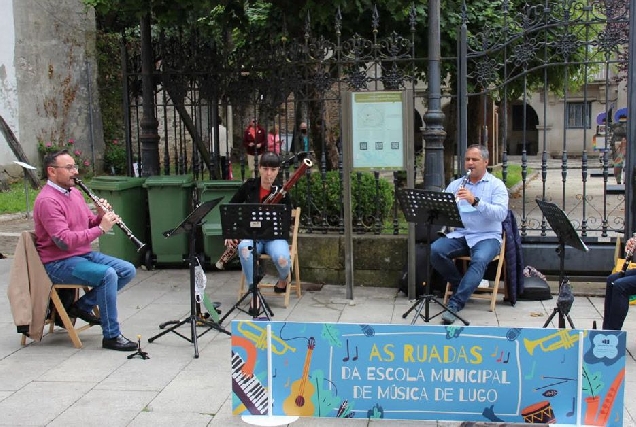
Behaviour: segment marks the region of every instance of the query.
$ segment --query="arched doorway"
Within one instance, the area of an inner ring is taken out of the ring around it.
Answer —
[[[524,121],[524,104],[521,102],[512,104],[511,109],[511,119],[509,125],[507,148],[509,154],[521,155],[524,145],[524,137],[525,139],[525,147],[527,155],[536,155],[538,152],[538,132],[537,127],[539,123],[538,116],[535,110],[528,104],[525,105],[525,124]]]

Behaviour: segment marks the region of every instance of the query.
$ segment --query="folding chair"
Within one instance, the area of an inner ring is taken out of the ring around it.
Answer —
[[[284,306],[288,308],[290,295],[293,289],[296,293],[297,297],[300,298],[302,293],[299,275],[299,264],[297,250],[297,240],[300,218],[300,208],[295,208],[291,213],[292,223],[290,232],[291,240],[289,247],[290,248],[291,268],[287,280],[286,293],[275,293],[274,288],[277,282],[270,283],[259,282],[259,288],[264,296],[285,296]],[[238,297],[239,300],[247,291],[245,275],[241,273],[241,282]],[[266,260],[271,260],[270,256],[262,253],[259,257],[259,262]]]
[[[58,291],[64,289],[71,289],[75,290],[75,294],[74,301],[78,299],[80,289],[87,293],[91,288],[90,286],[75,284],[59,284],[53,285],[47,275],[44,275],[47,288],[50,288],[50,300],[53,304],[48,317],[44,324],[49,326],[49,333],[54,333],[56,316],[59,317],[75,348],[82,348],[82,344],[78,334],[87,329],[94,325],[86,324],[75,328],[75,318],[71,319],[67,313]],[[22,234],[26,246],[29,246],[26,251],[31,250],[36,251],[35,244],[35,234],[31,231],[23,231]],[[35,266],[27,264],[27,268],[40,268],[44,271],[44,266],[38,259],[39,265]],[[21,340],[21,344],[25,346],[27,336],[23,334]],[[93,311],[96,316],[99,316],[99,311],[96,306]],[[33,257],[30,262],[35,262]]]
[[[495,256],[491,262],[497,262],[493,287],[483,288],[477,288],[472,295],[471,298],[475,299],[490,300],[490,311],[495,311],[495,306],[497,299],[498,292],[503,290],[504,298],[507,298],[507,289],[505,283],[506,279],[505,256],[506,237],[504,232],[502,235],[502,242],[500,252]],[[449,298],[453,293],[450,283],[447,283],[444,298],[444,304],[447,304]],[[461,256],[463,257],[454,258],[463,262],[464,271],[467,269],[470,256]],[[503,281],[501,279],[503,274]]]

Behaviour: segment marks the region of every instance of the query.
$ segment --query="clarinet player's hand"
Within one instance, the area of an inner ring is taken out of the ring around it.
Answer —
[[[632,237],[626,242],[625,248],[626,252],[633,253],[636,248],[636,236]]]
[[[465,188],[460,188],[456,193],[456,199],[457,201],[462,200],[466,200],[470,203],[474,202],[474,196],[471,191]]]
[[[238,245],[239,241],[235,239],[225,239],[224,243],[226,247],[232,247]]]
[[[106,199],[101,198],[100,200],[99,198],[99,204],[96,203],[95,205],[98,216],[102,217],[108,212],[112,211],[112,206],[110,205]]]
[[[113,227],[120,219],[114,212],[106,212],[102,218],[101,223],[100,221],[100,226],[104,232],[109,232]]]

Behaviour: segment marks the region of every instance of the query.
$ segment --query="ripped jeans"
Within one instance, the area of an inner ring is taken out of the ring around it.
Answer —
[[[46,263],[44,267],[53,284],[79,284],[92,286],[91,290],[81,297],[76,303],[78,309],[90,312],[95,305],[99,306],[103,336],[108,339],[118,337],[121,333],[117,316],[117,306],[116,302],[117,292],[130,282],[136,275],[136,267],[129,262],[98,252],[90,252],[83,255]]]
[[[260,254],[264,253],[269,255],[274,263],[278,272],[279,280],[286,280],[291,268],[291,262],[289,248],[289,243],[283,239],[263,241],[257,241],[257,253]],[[244,275],[245,273],[246,282],[251,288],[254,279],[253,260],[253,247],[252,240],[242,240],[238,246],[238,253]]]

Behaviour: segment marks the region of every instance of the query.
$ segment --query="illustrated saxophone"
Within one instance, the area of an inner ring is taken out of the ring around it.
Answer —
[[[274,204],[283,199],[288,192],[296,183],[300,179],[307,169],[309,169],[313,166],[313,162],[309,159],[305,157],[298,168],[285,184],[274,192],[271,193],[263,202],[263,204]],[[217,269],[222,270],[227,263],[237,255],[237,245],[229,245],[219,259],[215,264]]]
[[[98,196],[91,192],[91,190],[78,178],[74,178],[76,185],[87,194],[87,195],[94,203],[105,211],[113,211],[102,204]],[[116,224],[133,243],[137,248],[137,253],[147,245],[136,238],[130,229],[126,226],[124,222],[120,219]]]
[[[625,274],[629,266],[633,259],[634,251],[634,250],[633,246],[631,250],[627,250],[626,253],[625,260],[621,269],[618,274],[619,274],[619,277],[624,277]],[[632,237],[632,238],[636,238],[636,233],[634,233]]]

